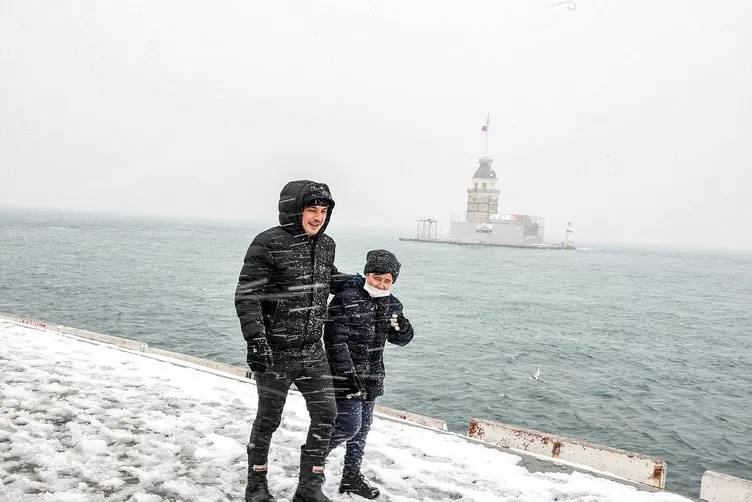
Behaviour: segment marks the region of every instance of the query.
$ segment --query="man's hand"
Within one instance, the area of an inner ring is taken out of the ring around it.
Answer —
[[[263,373],[271,367],[273,362],[271,350],[265,338],[255,338],[247,342],[247,362],[252,372],[257,373]]]

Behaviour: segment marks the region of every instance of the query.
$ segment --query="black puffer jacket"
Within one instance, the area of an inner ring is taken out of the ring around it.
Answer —
[[[383,353],[386,341],[401,346],[408,344],[414,335],[412,326],[402,314],[403,307],[400,301],[393,295],[381,298],[372,298],[363,288],[364,278],[356,275],[344,287],[342,291],[334,296],[329,306],[330,321],[326,327],[324,339],[332,373],[335,377],[355,372],[366,389],[365,399],[373,399],[383,394],[385,371]],[[399,331],[392,329],[389,320],[392,314],[398,314],[401,325]],[[342,398],[346,392],[342,389],[338,389],[335,381],[335,390],[338,398]]]
[[[279,225],[257,235],[248,249],[236,289],[235,304],[244,338],[248,341],[260,337],[265,337],[274,354],[276,360],[285,357],[282,353],[290,349],[308,348],[320,341],[327,315],[327,303],[329,292],[336,293],[352,276],[339,273],[334,264],[336,242],[324,232],[330,220],[334,203],[327,185],[306,180],[289,182],[281,191],[279,205]],[[302,227],[302,215],[306,200],[312,198],[323,199],[331,202],[323,226],[313,238],[307,236]]]

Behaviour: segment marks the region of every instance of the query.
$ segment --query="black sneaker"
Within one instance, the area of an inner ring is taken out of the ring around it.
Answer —
[[[367,499],[375,499],[380,495],[380,491],[374,486],[368,483],[360,472],[353,473],[347,472],[343,472],[343,474],[339,489],[339,493],[346,493],[358,495]]]

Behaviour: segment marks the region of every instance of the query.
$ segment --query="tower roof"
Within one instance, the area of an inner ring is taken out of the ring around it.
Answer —
[[[493,160],[489,157],[485,156],[479,159],[479,166],[476,170],[473,177],[476,178],[485,178],[496,179],[496,174],[491,166]]]

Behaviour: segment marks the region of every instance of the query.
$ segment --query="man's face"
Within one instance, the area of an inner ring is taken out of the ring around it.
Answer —
[[[304,209],[302,217],[302,226],[306,234],[311,237],[317,234],[326,220],[328,210],[328,206],[309,206]]]
[[[381,274],[371,273],[366,274],[366,279],[371,286],[386,291],[390,290],[393,284],[393,278],[391,273]]]

